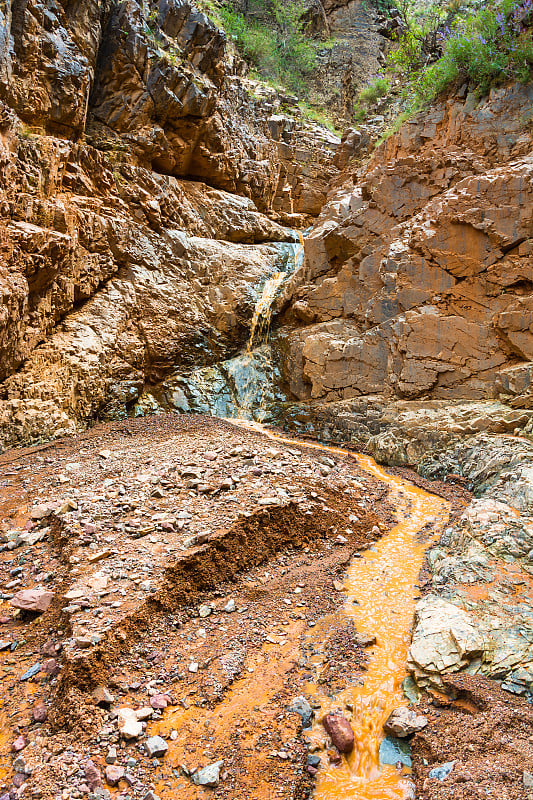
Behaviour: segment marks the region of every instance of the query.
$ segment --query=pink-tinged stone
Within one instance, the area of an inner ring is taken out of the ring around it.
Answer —
[[[11,606],[24,610],[33,611],[41,613],[48,609],[54,596],[54,592],[40,589],[27,589],[22,590],[15,594],[9,602]]]
[[[111,786],[117,786],[120,780],[124,778],[125,772],[124,768],[120,766],[107,766],[105,770],[105,774],[106,782]]]
[[[16,740],[14,740],[11,746],[12,752],[21,752],[27,745],[27,741],[23,736],[19,736]]]
[[[167,695],[162,694],[158,694],[150,697],[150,706],[154,709],[158,710],[162,710],[166,708],[169,703],[169,699]]]
[[[85,765],[84,770],[85,778],[90,789],[93,790],[99,787],[103,786],[101,778],[100,772],[93,762],[92,760],[88,760]]]

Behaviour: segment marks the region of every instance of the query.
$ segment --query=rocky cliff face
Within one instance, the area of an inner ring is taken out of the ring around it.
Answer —
[[[285,368],[292,392],[300,399],[339,400],[380,393],[392,398],[456,400],[506,397],[518,406],[530,403],[533,347],[531,290],[533,286],[533,161],[531,128],[525,124],[533,97],[532,86],[496,91],[488,100],[477,105],[471,97],[455,99],[415,118],[375,151],[371,161],[331,197],[306,245],[307,264],[292,311],[295,319],[304,324],[292,333]]]
[[[254,97],[254,83],[238,77],[241,65],[229,52],[224,33],[189,3],[170,0],[156,3],[136,2],[41,3],[12,1],[0,13],[2,35],[0,55],[1,243],[2,247],[0,341],[0,440],[6,445],[72,430],[99,415],[123,415],[146,381],[159,378],[176,364],[207,363],[237,348],[246,336],[255,288],[275,270],[277,253],[267,242],[292,241],[296,235],[273,220],[300,224],[321,209],[329,180],[338,173],[333,164],[338,138],[279,113],[280,98],[273,92]]]

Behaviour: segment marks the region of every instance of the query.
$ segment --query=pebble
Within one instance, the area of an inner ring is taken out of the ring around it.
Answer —
[[[110,705],[116,701],[114,697],[105,686],[99,686],[93,691],[92,695],[94,702],[98,705]]]
[[[31,714],[32,718],[34,722],[41,723],[46,721],[48,714],[46,706],[43,702],[38,702],[32,707]]]
[[[193,782],[197,785],[214,788],[218,786],[220,779],[220,770],[224,762],[222,760],[204,767],[196,772],[193,777]]]
[[[113,765],[116,763],[117,757],[117,749],[114,747],[110,747],[105,758],[106,764]]]
[[[118,714],[118,727],[119,731],[124,738],[129,739],[138,738],[142,733],[142,723],[138,720],[136,712],[130,708],[120,708]]]
[[[379,759],[380,765],[390,765],[395,766],[398,761],[408,767],[412,766],[411,751],[409,744],[403,740],[388,736],[381,743],[379,751]]]
[[[88,760],[85,765],[84,770],[85,780],[86,780],[90,790],[93,791],[98,788],[103,786],[101,778],[100,772],[92,760]]]
[[[20,682],[29,680],[37,675],[41,670],[41,664],[37,663],[30,667],[20,678]]]
[[[162,710],[166,708],[169,703],[169,699],[167,695],[161,694],[156,694],[150,698],[150,705],[153,709]]]
[[[429,778],[433,778],[442,781],[446,779],[451,773],[455,764],[455,761],[449,761],[451,762],[446,762],[439,766],[432,769],[429,773]]]
[[[27,741],[23,736],[19,736],[16,740],[14,740],[11,746],[11,750],[16,753],[21,752],[27,745]]]
[[[236,605],[234,600],[230,599],[226,605],[224,607],[224,611],[227,613],[231,613],[235,611],[236,609]]]
[[[111,786],[117,786],[120,780],[124,777],[125,773],[125,769],[120,766],[107,766],[105,769],[105,774],[106,782]]]
[[[311,706],[306,698],[302,696],[296,696],[291,702],[288,709],[291,712],[299,714],[302,720],[302,725],[304,729],[310,728],[315,715]]]
[[[147,739],[145,743],[145,747],[148,754],[150,758],[155,758],[163,756],[168,750],[168,746],[166,742],[159,736],[154,736]]]

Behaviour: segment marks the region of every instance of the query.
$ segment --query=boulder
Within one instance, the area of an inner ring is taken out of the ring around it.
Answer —
[[[468,665],[471,660],[480,656],[484,648],[484,640],[475,619],[462,609],[434,594],[430,594],[420,600],[415,607],[415,624],[407,662],[409,670],[421,686],[427,685],[433,681],[440,685],[440,675],[458,671]]]

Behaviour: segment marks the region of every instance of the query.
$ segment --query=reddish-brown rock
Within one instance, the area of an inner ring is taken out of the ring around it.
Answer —
[[[93,791],[95,789],[103,786],[100,772],[92,760],[88,760],[85,764],[84,770],[85,778],[89,787],[89,789]]]
[[[349,722],[344,716],[334,713],[329,713],[322,719],[322,724],[330,737],[332,742],[340,753],[349,754],[354,749],[355,741],[354,732]]]
[[[54,593],[50,591],[39,589],[28,589],[17,592],[10,600],[10,605],[15,608],[42,613],[48,609],[54,597]]]
[[[47,708],[43,702],[38,702],[31,708],[31,715],[34,722],[40,723],[45,722],[47,718],[48,714]]]
[[[399,398],[484,399],[500,394],[524,393],[531,403],[533,336],[530,296],[533,279],[533,166],[529,157],[533,137],[520,122],[531,101],[531,86],[500,89],[478,105],[454,98],[418,115],[376,150],[370,162],[331,196],[305,245],[306,259],[294,297],[294,319],[300,326],[291,335],[284,371],[293,393],[300,399],[338,400],[377,394]]]

